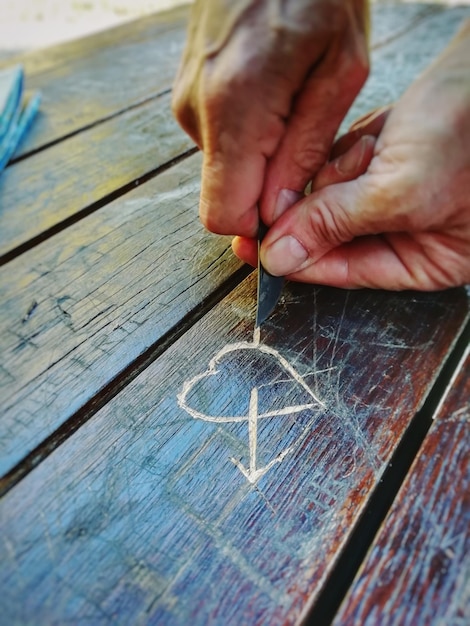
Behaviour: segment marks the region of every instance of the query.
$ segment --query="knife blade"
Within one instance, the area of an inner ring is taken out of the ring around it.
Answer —
[[[258,271],[257,294],[257,303],[255,327],[258,328],[268,317],[274,309],[279,299],[284,283],[284,277],[273,276],[265,270],[260,261],[260,251],[261,243],[268,230],[267,226],[260,220],[258,232]]]

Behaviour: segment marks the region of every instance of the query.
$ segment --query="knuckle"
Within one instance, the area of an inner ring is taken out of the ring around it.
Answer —
[[[215,215],[213,211],[209,211],[201,201],[199,210],[199,214],[200,220],[205,229],[212,233],[222,235],[231,234],[226,232],[226,228],[217,215]]]
[[[308,231],[311,235],[312,241],[320,241],[323,247],[334,248],[343,243],[350,240],[354,237],[349,231],[345,222],[341,217],[342,211],[336,207],[333,207],[322,199],[318,199],[315,203],[314,210],[308,211]]]
[[[325,147],[308,144],[297,147],[291,157],[293,165],[302,186],[307,183],[318,170],[326,163],[327,157],[327,151]]]

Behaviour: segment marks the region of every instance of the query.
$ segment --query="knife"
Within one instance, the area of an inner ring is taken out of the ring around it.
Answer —
[[[260,220],[258,232],[258,272],[257,295],[257,303],[255,327],[258,328],[264,322],[274,309],[279,299],[283,287],[284,277],[273,276],[265,270],[260,261],[260,251],[261,243],[268,230],[267,226]]]

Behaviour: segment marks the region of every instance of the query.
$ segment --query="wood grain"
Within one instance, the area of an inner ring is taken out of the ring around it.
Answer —
[[[248,422],[218,423],[192,418],[177,399],[191,377],[212,373],[199,379],[187,401],[208,416],[247,415],[251,389],[259,388],[259,412],[303,404],[309,400],[304,389],[270,356],[244,347],[228,352],[228,345],[253,339],[255,279],[254,275],[226,298],[1,500],[0,586],[9,591],[0,598],[2,613],[7,622],[44,624],[87,621],[98,624],[295,624],[315,599],[329,571],[410,420],[422,402],[470,309],[465,290],[428,294],[345,291],[289,284],[275,313],[262,328],[262,343],[282,354],[324,405],[258,421],[257,464],[261,468],[281,457],[254,485],[248,482],[234,461],[249,466]],[[210,360],[225,347],[225,355],[211,371]]]
[[[432,15],[449,10],[441,4],[414,2],[398,3],[387,0],[379,0],[371,3],[369,7],[371,20],[370,46],[373,50],[384,45],[414,29],[421,22],[425,20]]]
[[[194,146],[191,140],[179,127],[173,118],[170,105],[170,96],[166,95],[72,137],[9,168],[0,179],[0,257],[13,251],[16,247],[25,243],[96,203],[154,171]]]
[[[417,23],[416,27],[400,36],[379,47],[373,54],[371,72],[366,84],[348,113],[341,127],[341,132],[345,132],[354,120],[365,112],[386,104],[395,102],[411,83],[445,47],[457,30],[464,19],[470,17],[470,6],[453,8],[436,14],[432,13],[425,19]],[[405,7],[401,5],[397,8],[401,11]]]
[[[0,258],[81,211],[182,153],[193,145],[173,120],[170,108],[170,96],[166,95],[72,137],[9,168],[0,181]],[[465,11],[460,9],[429,19],[430,7],[407,5],[403,16],[396,6],[381,6],[382,13],[375,13],[375,25],[381,34],[376,36],[377,42],[393,40],[372,53],[372,73],[363,93],[343,125],[343,130],[356,117],[374,107],[396,99],[403,90],[445,44],[457,26]],[[407,39],[409,24],[404,15],[413,23],[425,20],[414,32],[412,41]],[[411,50],[405,71],[401,70],[404,41]],[[106,92],[112,93],[114,76],[110,74],[103,85]],[[129,72],[137,59],[132,49],[125,63]],[[135,38],[134,25],[129,28],[131,42]],[[140,69],[136,63],[133,74],[138,74]],[[122,56],[127,52],[120,50]]]
[[[467,358],[460,373],[434,423],[379,535],[370,550],[368,557],[356,579],[335,621],[336,626],[345,626],[350,624],[411,626],[415,624],[432,625],[444,624],[456,626],[468,624],[469,611],[470,503],[470,467],[468,449],[470,438],[470,357],[467,350]]]
[[[229,240],[208,234],[198,221],[200,155],[195,155],[18,258],[0,268],[0,334],[2,413],[0,423],[0,474],[5,473],[139,355],[177,324],[230,276],[241,264],[231,253]]]
[[[27,89],[42,91],[42,102],[40,112],[27,138],[19,150],[19,154],[25,154],[51,143],[170,89],[180,58],[185,38],[187,7],[182,7],[169,12],[156,14],[91,36],[47,49],[43,52],[36,51],[7,63],[21,62],[25,68]]]
[[[0,500],[0,612],[5,623],[170,624],[294,624],[302,620],[315,602],[415,412],[420,407],[470,313],[469,298],[464,289],[432,294],[344,291],[289,284],[278,308],[263,328],[262,343],[276,353],[244,348],[227,352],[227,344],[252,341],[255,295],[252,276],[176,341],[174,330],[241,266],[229,253],[227,240],[207,235],[197,221],[200,156],[191,157],[6,264],[0,271],[0,389],[3,397],[0,424],[0,471],[7,472],[84,406],[100,397],[101,390],[154,344],[167,350],[74,433]],[[152,18],[26,59],[29,85],[47,93],[43,115],[22,152],[37,149],[119,113],[139,141],[126,148],[137,162],[126,167],[121,156],[108,154],[119,130],[109,121],[90,130],[104,143],[93,153],[91,169],[97,168],[102,154],[113,160],[105,176],[125,177],[143,163],[150,147],[139,130],[153,104],[121,113],[169,88],[182,47],[186,10]],[[375,36],[377,68],[351,116],[396,96],[444,44],[468,10],[444,11],[438,23],[431,7],[399,7],[382,12],[391,23]],[[63,163],[65,182],[50,185],[70,205],[57,219],[73,215],[81,175],[87,171],[95,185],[83,183],[84,205],[101,200],[108,188],[81,160],[76,175]],[[13,176],[31,161],[37,178],[53,176],[50,169],[30,157],[10,168]],[[223,421],[196,420],[180,400],[191,378],[195,388],[186,397],[191,408]],[[29,213],[26,221],[39,220],[37,229],[49,228],[46,195],[43,207]],[[59,168],[61,155],[60,144],[43,152]],[[240,468],[266,470],[250,483]],[[41,185],[28,181],[32,202]],[[252,418],[263,411],[276,417]],[[210,360],[226,349],[211,369]]]
[[[230,257],[226,241],[214,243],[205,250],[198,249],[199,258],[204,260],[210,269],[198,265],[200,271],[218,276],[214,283],[209,280],[196,298],[185,300],[183,295],[192,282],[198,283],[198,273],[194,276],[188,249],[207,239],[200,228],[195,226],[194,242],[190,237],[197,214],[199,161],[192,159],[188,165],[164,175],[161,185],[158,181],[145,184],[143,188],[101,209],[79,224],[44,243],[3,268],[1,292],[4,304],[0,321],[1,381],[5,402],[0,430],[1,474],[7,472],[95,394],[108,381],[166,332],[238,266]],[[165,161],[174,147],[178,151],[188,145],[170,117],[166,98],[101,125],[15,165],[4,183],[5,201],[13,196],[3,217],[6,236],[18,242],[56,224],[126,180],[133,175],[151,159]],[[159,313],[160,291],[176,280],[173,260],[175,253],[185,259],[178,269],[178,304],[165,304],[165,323],[144,342],[147,329],[153,322],[152,315]],[[112,46],[116,44],[118,32],[92,39],[93,63],[86,56],[88,66],[109,65]],[[393,55],[402,49],[405,41],[412,47],[416,38],[407,34],[405,40],[386,46],[388,62],[395,68],[394,77],[399,83]],[[131,55],[121,54],[121,61],[136,69],[133,42],[137,37],[134,25],[128,27]],[[446,21],[447,30],[435,30],[447,37],[461,17],[456,9]],[[161,156],[150,157],[154,135],[161,132]],[[109,331],[125,317],[127,330]],[[150,273],[153,264],[165,261],[158,272]],[[152,206],[151,198],[160,192],[163,199]],[[144,33],[148,39],[153,31],[152,23]],[[128,138],[119,150],[120,139],[127,133]],[[20,187],[18,177],[25,177],[27,184]],[[31,306],[35,313],[23,323]],[[180,239],[187,241],[188,248],[181,248]],[[87,145],[96,144],[87,157]],[[180,202],[189,212],[180,213]],[[141,325],[137,310],[147,323]],[[218,258],[222,253],[221,268],[217,268]],[[45,55],[55,72],[57,66]],[[77,162],[69,155],[77,151]],[[125,284],[126,298],[120,301]],[[141,265],[146,269],[141,281]],[[41,417],[47,406],[47,419]],[[178,216],[173,219],[176,202]]]
[[[43,97],[41,112],[18,154],[26,154],[127,109],[170,88],[178,65],[185,38],[188,7],[180,7],[171,11],[157,14],[78,40],[52,47],[43,51],[37,51],[0,63],[0,67],[20,62],[25,66],[27,88],[41,90]],[[434,5],[395,5],[381,4],[372,6],[372,47],[376,48],[400,35],[442,7]]]

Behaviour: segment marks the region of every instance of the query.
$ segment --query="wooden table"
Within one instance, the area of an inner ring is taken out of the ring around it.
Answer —
[[[438,293],[353,292],[295,284],[287,284],[277,310],[262,327],[260,343],[254,333],[255,275],[232,256],[228,239],[207,234],[196,219],[201,157],[171,117],[170,90],[185,37],[186,9],[178,9],[22,58],[29,88],[43,91],[41,114],[19,154],[0,180],[0,382],[1,398],[0,445],[0,620],[2,624],[192,624],[386,624],[468,624],[469,610],[469,340],[470,296],[464,288]],[[395,99],[448,41],[470,9],[418,4],[377,4],[373,8],[372,75],[345,123],[372,107]]]

